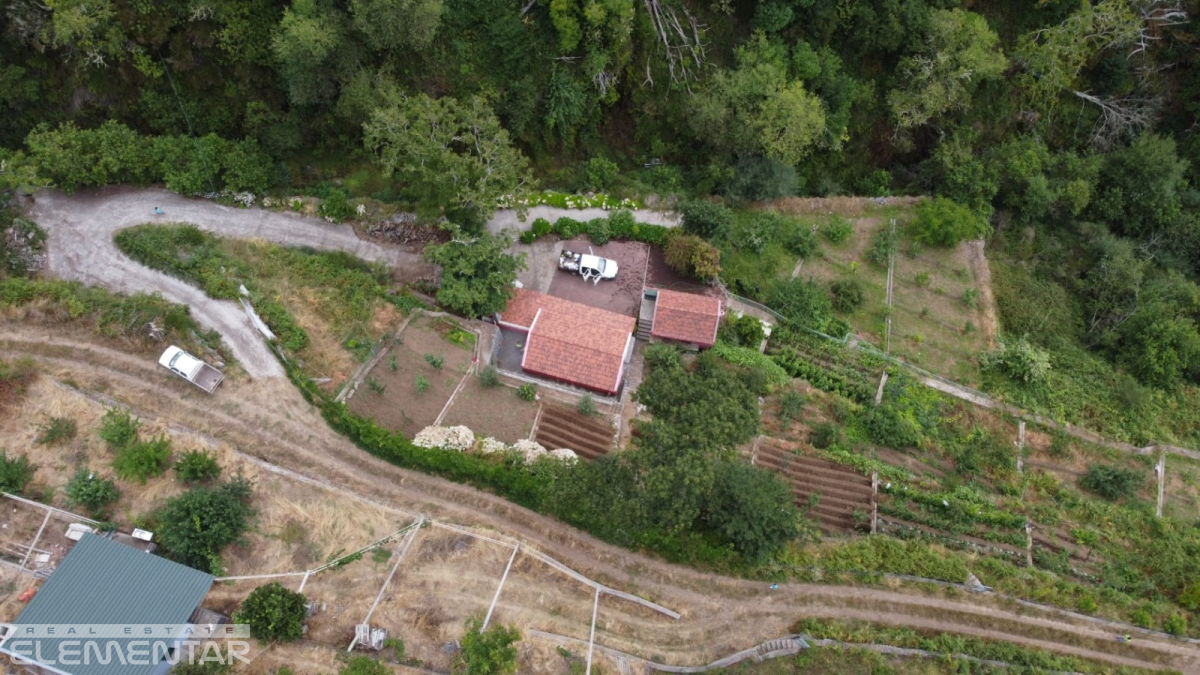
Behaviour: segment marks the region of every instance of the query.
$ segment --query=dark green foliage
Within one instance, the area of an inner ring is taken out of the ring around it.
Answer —
[[[536,218],[531,225],[531,231],[535,237],[539,238],[551,233],[552,229],[552,226],[550,222],[544,218]]]
[[[222,472],[215,456],[205,451],[199,450],[191,450],[183,454],[175,463],[175,470],[177,478],[185,483],[192,484],[215,480]]]
[[[584,164],[583,180],[587,189],[593,191],[605,191],[612,187],[619,173],[619,167],[615,162],[603,157],[593,157]]]
[[[69,506],[73,508],[83,507],[94,519],[107,520],[110,515],[110,507],[118,501],[120,494],[116,485],[112,480],[100,477],[85,467],[80,467],[66,486],[65,490]]]
[[[805,281],[798,278],[777,282],[769,296],[768,305],[781,314],[789,321],[799,326],[803,326],[818,330],[824,329],[829,320],[832,309],[829,294],[812,281]]]
[[[442,266],[442,281],[437,293],[438,301],[453,311],[471,317],[487,316],[500,311],[506,306],[519,270],[525,268],[524,255],[513,256],[504,252],[512,242],[507,236],[497,236],[485,233],[468,240],[459,239],[463,233],[451,234],[456,238],[448,243],[426,247],[424,257],[431,262]]]
[[[533,231],[522,231],[518,237],[518,239],[522,244],[529,245],[535,242],[537,238]]]
[[[481,369],[478,375],[479,383],[486,388],[493,388],[501,383],[500,377],[496,368],[489,364]]]
[[[731,312],[726,314],[725,318],[718,330],[718,340],[735,345],[758,349],[765,335],[762,321],[753,315],[745,314],[739,317]]]
[[[830,282],[831,306],[835,311],[843,313],[852,313],[861,307],[865,300],[863,288],[860,282],[856,279],[841,279]]]
[[[798,418],[804,406],[807,402],[806,397],[795,390],[789,389],[780,396],[780,407],[779,416],[785,425]]]
[[[147,479],[161,475],[170,464],[171,443],[164,435],[148,441],[138,441],[132,442],[117,450],[113,463],[114,468],[121,479],[145,484]]]
[[[22,455],[10,457],[6,451],[0,451],[0,491],[18,495],[23,494],[29,483],[32,479],[37,468],[26,456]]]
[[[896,237],[889,226],[883,226],[872,235],[870,247],[867,252],[867,256],[870,262],[879,267],[887,267],[891,258],[896,253]]]
[[[663,253],[666,264],[680,274],[704,281],[710,281],[720,273],[720,250],[697,235],[678,232],[673,232],[668,240]]]
[[[587,224],[586,231],[589,239],[592,243],[598,246],[606,244],[612,236],[612,231],[610,227],[609,220],[604,218],[599,218],[591,220]]]
[[[833,244],[839,244],[845,241],[853,232],[853,226],[846,218],[835,215],[829,218],[820,228],[821,234]]]
[[[255,588],[239,607],[233,618],[234,623],[249,624],[251,636],[261,640],[287,642],[302,638],[304,621],[307,615],[306,600],[304,595],[285,588],[277,582]]]
[[[52,417],[49,422],[40,429],[37,438],[36,443],[40,445],[56,445],[75,438],[77,431],[76,423],[72,420],[67,418]]]
[[[805,259],[815,253],[818,247],[817,235],[811,227],[802,223],[795,223],[785,235],[784,246],[790,253]]]
[[[828,421],[819,423],[813,427],[809,437],[809,443],[814,447],[820,449],[825,449],[839,442],[840,438],[840,430],[838,426],[831,422]]]
[[[355,208],[349,201],[347,194],[344,190],[335,188],[327,191],[319,206],[318,213],[324,218],[333,222],[341,222],[353,219],[356,215]]]
[[[760,560],[770,555],[799,534],[799,513],[794,504],[790,487],[773,472],[741,462],[725,462],[717,465],[711,493],[704,516],[706,523],[715,530],[748,560]]]
[[[1110,501],[1116,501],[1135,497],[1139,488],[1146,482],[1146,476],[1134,470],[1127,469],[1117,466],[1094,463],[1088,466],[1084,474],[1079,481],[1081,487]]]
[[[125,409],[109,408],[102,418],[99,435],[106,443],[111,450],[118,450],[125,447],[136,440],[140,421]]]
[[[794,167],[768,157],[749,157],[739,161],[735,168],[733,178],[724,186],[725,194],[733,200],[763,201],[792,196],[796,193],[798,178]]]
[[[579,413],[585,416],[594,416],[597,412],[594,400],[590,394],[585,394],[578,400],[576,408]]]
[[[727,207],[704,200],[697,200],[682,203],[679,207],[682,227],[687,232],[709,240],[718,239],[726,235],[733,223],[733,214]]]
[[[467,675],[510,675],[517,672],[517,650],[514,645],[521,640],[520,632],[516,627],[496,624],[481,632],[483,618],[477,614],[471,616],[466,623],[464,635],[460,641],[461,649],[455,656],[452,665],[452,673]]]
[[[226,546],[239,540],[248,528],[248,520],[253,512],[248,505],[251,494],[251,484],[240,476],[216,486],[193,488],[169,500],[153,514],[158,539],[168,558],[202,571],[211,573],[220,569],[220,552]]]
[[[531,383],[524,383],[517,388],[517,394],[522,400],[532,402],[537,398],[537,386]]]
[[[442,370],[444,363],[444,356],[439,354],[426,353],[424,356],[425,361],[431,366],[438,370]]]
[[[967,208],[949,199],[939,197],[933,200],[924,202],[917,207],[915,220],[912,225],[915,239],[924,244],[948,247],[956,246],[960,241],[982,238],[989,233],[990,227],[984,219]]]

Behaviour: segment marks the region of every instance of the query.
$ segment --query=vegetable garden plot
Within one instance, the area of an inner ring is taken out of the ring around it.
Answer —
[[[869,530],[872,507],[872,487],[870,478],[839,464],[810,455],[801,454],[776,439],[763,439],[753,455],[753,464],[779,473],[791,487],[798,506],[805,508],[812,504],[809,513],[817,518],[822,531],[827,534],[845,534],[864,527]]]
[[[534,439],[548,450],[563,448],[574,450],[579,457],[590,460],[611,451],[614,444],[614,429],[611,418],[607,415],[600,413],[590,416],[583,415],[574,410],[558,404],[546,403],[542,409]]]
[[[463,425],[471,429],[477,438],[493,437],[507,444],[529,438],[538,410],[537,404],[519,399],[515,388],[504,385],[499,385],[489,388],[482,386],[477,376],[471,376],[455,398],[442,422],[443,426]]]
[[[401,433],[410,438],[426,427],[433,424],[471,364],[473,343],[465,340],[460,345],[443,337],[439,330],[440,319],[423,317],[413,319],[378,362],[348,402],[352,413],[373,418],[383,426]],[[441,369],[430,363],[426,356],[443,359]]]

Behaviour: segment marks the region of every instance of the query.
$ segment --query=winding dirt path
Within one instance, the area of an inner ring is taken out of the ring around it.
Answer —
[[[423,512],[440,519],[490,529],[534,546],[599,582],[654,600],[683,614],[678,623],[654,616],[627,602],[604,600],[600,610],[606,625],[624,627],[606,634],[601,641],[610,647],[647,656],[657,654],[676,664],[702,663],[788,632],[790,624],[801,617],[850,618],[978,636],[1092,658],[1119,665],[1200,672],[1200,648],[1184,642],[1155,637],[1138,638],[1132,645],[1119,644],[1110,630],[1060,614],[1023,608],[986,596],[958,596],[904,589],[786,583],[771,591],[766,583],[708,574],[611,546],[569,527],[487,493],[435,477],[403,470],[371,457],[331,431],[289,383],[281,379],[227,382],[216,397],[209,397],[156,368],[152,359],[116,351],[92,338],[55,325],[23,326],[10,322],[0,326],[0,354],[36,356],[55,376],[124,401],[134,408],[232,444],[252,454],[326,484],[402,509]],[[544,607],[521,607],[537,619],[532,627],[552,629],[556,620]]]
[[[227,207],[207,200],[189,199],[161,188],[132,188],[120,186],[68,195],[49,189],[37,193],[30,215],[48,234],[48,271],[55,276],[126,293],[141,292],[158,293],[168,300],[188,306],[196,319],[203,325],[218,331],[249,376],[256,378],[282,377],[283,372],[237,302],[211,299],[192,285],[143,266],[122,254],[112,240],[118,230],[149,222],[188,223],[218,235],[248,239],[260,239],[292,246],[305,246],[325,250],[341,250],[367,260],[380,261],[394,267],[420,263],[418,255],[359,239],[350,225],[331,224],[317,218],[287,212]],[[155,207],[162,207],[164,214],[155,216]]]

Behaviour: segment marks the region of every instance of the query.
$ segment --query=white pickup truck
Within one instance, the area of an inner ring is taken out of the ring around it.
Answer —
[[[594,255],[589,247],[589,254],[576,253],[568,250],[562,251],[558,264],[560,269],[582,276],[584,280],[596,284],[601,280],[609,280],[615,278],[619,269],[616,261]]]
[[[223,379],[223,375],[220,371],[172,344],[162,355],[159,360],[159,364],[177,375],[209,393],[213,392]]]

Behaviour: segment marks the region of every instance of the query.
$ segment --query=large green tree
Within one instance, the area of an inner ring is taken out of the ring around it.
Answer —
[[[900,128],[912,128],[928,123],[948,111],[969,107],[974,88],[981,82],[999,77],[1007,69],[1008,62],[998,47],[999,40],[982,16],[966,10],[937,10],[930,18],[923,43],[911,55],[904,58],[899,65],[899,86],[888,95],[889,106]]]
[[[423,94],[402,96],[391,104],[375,110],[364,127],[366,147],[374,153],[386,173],[394,176],[403,184],[405,191],[427,211],[456,207],[472,207],[490,214],[498,197],[512,192],[530,181],[527,159],[513,144],[486,100],[480,96],[473,96],[463,101],[448,97],[433,98]]]
[[[514,256],[505,252],[513,241],[509,235],[495,235],[485,232],[470,238],[456,227],[451,227],[451,242],[427,247],[424,254],[426,259],[442,267],[441,279],[437,297],[439,302],[453,311],[472,317],[485,317],[504,309],[513,291],[518,272],[525,267],[524,254]]]

